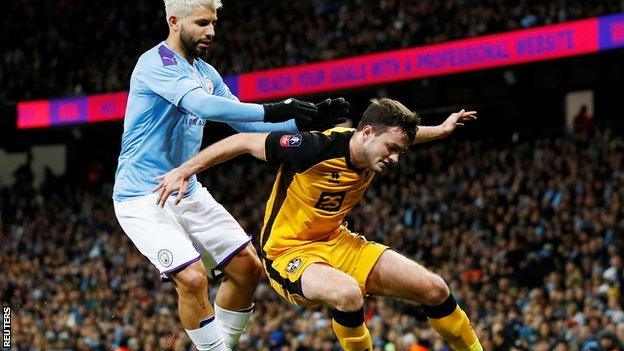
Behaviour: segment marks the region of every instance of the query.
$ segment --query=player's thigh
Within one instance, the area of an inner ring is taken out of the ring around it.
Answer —
[[[421,265],[392,250],[386,250],[378,259],[370,274],[366,283],[367,290],[370,294],[382,296],[386,296],[409,300],[420,303],[431,304],[436,304],[448,296],[448,287],[442,278],[428,270]]]
[[[359,290],[353,278],[329,266],[326,247],[325,243],[312,243],[292,248],[276,256],[270,258],[263,254],[262,261],[271,285],[277,293],[289,302],[297,305],[312,306],[321,303],[334,304],[336,299],[333,295],[337,295],[336,286],[349,287]],[[304,284],[308,292],[304,293]],[[304,274],[306,282],[304,283]]]
[[[198,186],[192,194],[178,205],[174,205],[174,210],[180,216],[182,224],[194,243],[205,253],[205,262],[211,269],[223,270],[233,258],[246,248],[251,239],[228,211],[212,197],[205,187]]]
[[[308,266],[303,272],[301,278],[301,286],[303,294],[306,298],[312,301],[326,303],[333,307],[343,310],[354,310],[360,308],[363,302],[363,296],[356,280],[351,276],[325,263],[315,263]]]
[[[191,241],[180,224],[176,222],[175,215],[167,208],[162,208],[156,205],[156,196],[148,195],[135,200],[114,202],[114,208],[116,216],[123,230],[140,252],[150,260],[159,270],[163,274],[175,273],[199,260],[199,253],[194,247]]]
[[[339,233],[331,237],[327,242],[328,246],[326,252],[327,260],[331,266],[347,274],[355,279],[364,296],[369,294],[366,288],[366,282],[376,263],[381,256],[389,247],[372,241],[368,241],[365,237],[352,232],[343,227]]]

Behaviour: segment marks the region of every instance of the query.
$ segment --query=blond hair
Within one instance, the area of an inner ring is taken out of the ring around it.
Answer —
[[[223,6],[221,0],[164,0],[166,16],[168,18],[172,16],[176,16],[179,18],[184,18],[194,10],[198,6],[202,6],[214,10],[215,12]]]

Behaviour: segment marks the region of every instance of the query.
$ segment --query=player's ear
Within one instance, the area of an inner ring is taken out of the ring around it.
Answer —
[[[167,20],[170,29],[171,29],[174,31],[178,31],[179,29],[179,18],[176,16],[170,16]]]
[[[366,140],[370,139],[375,133],[374,127],[370,125],[366,125],[362,130],[363,135]]]

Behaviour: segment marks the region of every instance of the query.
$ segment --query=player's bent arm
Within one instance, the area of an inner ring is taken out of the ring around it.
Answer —
[[[263,106],[259,104],[239,102],[235,100],[208,94],[202,89],[198,88],[190,91],[184,95],[180,101],[179,106],[183,109],[194,114],[203,119],[221,122],[263,122],[265,113]]]
[[[178,167],[178,170],[187,178],[204,170],[220,163],[224,162],[244,153],[250,153],[255,157],[262,160],[266,160],[265,147],[265,142],[268,134],[264,133],[239,133],[224,139],[205,148],[196,155]]]
[[[241,133],[222,140],[206,148],[189,160],[178,167],[173,169],[165,174],[158,176],[159,182],[158,186],[152,190],[159,193],[157,202],[158,206],[164,207],[167,200],[172,193],[178,191],[175,201],[176,206],[182,200],[188,188],[190,179],[193,175],[203,170],[247,152],[258,158],[266,160],[264,143],[267,138],[267,134],[251,134]]]

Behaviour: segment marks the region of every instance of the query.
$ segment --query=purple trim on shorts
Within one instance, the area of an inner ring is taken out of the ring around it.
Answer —
[[[160,274],[175,274],[179,272],[185,268],[198,261],[201,259],[201,256],[199,256],[189,261],[171,269],[165,271]]]
[[[213,269],[222,271],[223,269],[229,262],[234,256],[244,249],[251,240],[250,236],[241,246],[236,249],[231,253],[223,260],[218,264],[217,263],[216,267]]]

